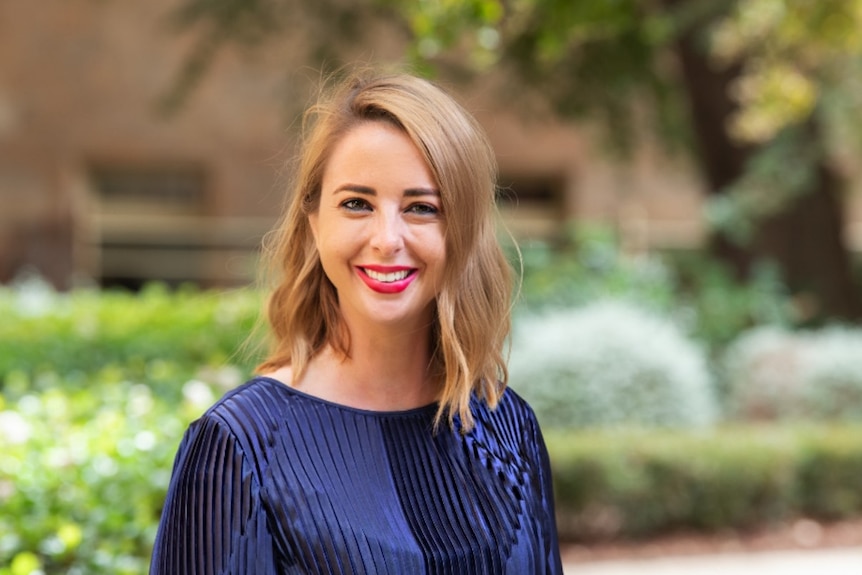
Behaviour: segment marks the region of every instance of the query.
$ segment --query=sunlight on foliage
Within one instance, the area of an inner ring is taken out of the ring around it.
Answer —
[[[416,40],[414,44],[415,56],[423,60],[430,60],[454,46],[465,53],[473,65],[479,69],[488,69],[498,61],[497,49],[500,42],[500,34],[497,27],[503,15],[503,8],[499,0],[421,0],[417,2],[404,3],[400,6]]]
[[[64,387],[61,375],[56,386],[41,392],[30,392],[8,403],[0,415],[0,442],[5,446],[0,457],[0,564],[24,565],[32,567],[34,557],[47,573],[144,573],[176,446],[187,424],[202,413],[204,406],[187,402],[164,401],[147,384],[115,379],[109,371],[87,377],[87,389],[72,391]]]
[[[740,141],[757,142],[764,142],[774,137],[786,126],[800,123],[810,116],[816,106],[818,95],[817,84],[794,67],[779,65],[773,65],[762,71],[751,66],[735,83],[731,92],[741,106],[741,110],[733,116],[728,127],[729,133]]]
[[[805,121],[815,110],[824,92],[839,86],[848,64],[862,56],[862,3],[858,0],[829,0],[818,2],[803,0],[750,0],[736,3],[731,13],[713,26],[711,53],[717,65],[728,66],[741,61],[743,69],[732,94],[741,107],[730,122],[729,131],[739,140],[745,142],[766,142],[784,128]]]
[[[255,321],[261,301],[257,294],[242,291],[214,293],[188,289],[172,292],[153,284],[139,294],[83,290],[65,294],[54,292],[42,281],[32,276],[12,288],[0,288],[0,311],[5,319],[0,328],[0,511],[0,575],[45,573],[133,575],[145,573],[176,449],[186,426],[227,390],[240,384],[247,376],[253,359],[237,351]]]

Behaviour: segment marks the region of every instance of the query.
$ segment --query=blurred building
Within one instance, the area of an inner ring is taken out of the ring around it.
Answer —
[[[172,29],[166,16],[177,0],[151,0],[147,2],[100,2],[89,0],[6,0],[0,4],[0,282],[8,282],[25,269],[34,269],[63,289],[82,278],[133,287],[152,279],[216,286],[243,284],[253,277],[257,250],[263,234],[273,226],[284,198],[283,166],[292,153],[294,112],[302,107],[317,73],[305,66],[299,38],[287,37],[259,51],[231,50],[220,54],[180,111],[168,117],[161,107],[190,48],[190,39]],[[647,145],[625,164],[610,161],[586,128],[558,122],[529,121],[506,109],[489,93],[507,84],[490,81],[461,94],[461,99],[483,122],[497,151],[505,193],[500,205],[509,227],[520,237],[553,237],[568,221],[599,220],[618,226],[629,249],[694,247],[703,236],[699,215],[701,185],[685,162],[669,159]],[[402,45],[383,34],[375,55],[396,58]]]

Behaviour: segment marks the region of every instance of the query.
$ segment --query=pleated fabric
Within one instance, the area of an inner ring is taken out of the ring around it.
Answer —
[[[547,451],[532,410],[514,391],[507,389],[495,411],[476,399],[471,406],[477,423],[467,435],[443,425],[435,434],[431,429],[437,405],[396,412],[367,411],[335,404],[298,391],[272,379],[260,377],[227,394],[188,429],[180,443],[151,561],[150,575],[280,574],[519,575],[562,574]]]

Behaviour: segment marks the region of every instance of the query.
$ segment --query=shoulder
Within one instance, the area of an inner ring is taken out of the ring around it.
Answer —
[[[264,378],[255,378],[228,392],[189,427],[184,443],[195,437],[215,435],[232,444],[257,467],[261,465],[284,416],[289,396],[279,387],[284,384]]]
[[[205,412],[195,424],[217,424],[238,440],[243,447],[262,442],[268,442],[272,435],[285,420],[285,416],[288,411],[291,395],[286,391],[286,386],[278,381],[264,377],[256,377],[228,392]]]
[[[474,399],[473,410],[475,426],[464,437],[464,441],[478,453],[483,453],[492,460],[503,462],[528,474],[532,474],[543,465],[544,442],[538,421],[532,408],[520,395],[506,387],[495,407],[491,408],[486,402]]]
[[[526,400],[509,387],[506,387],[498,400],[497,405],[492,408],[483,400],[474,400],[473,410],[477,421],[484,421],[506,423],[520,427],[525,426],[533,427],[536,423],[535,413]]]
[[[257,377],[228,392],[203,414],[202,419],[213,419],[221,422],[233,430],[237,425],[244,427],[253,422],[263,422],[277,419],[278,414],[283,413],[283,407],[287,401],[287,397],[282,388],[283,384],[268,378]]]
[[[513,389],[507,386],[501,395],[499,403],[500,406],[507,406],[504,408],[513,410],[533,418],[534,418],[534,413],[528,402]]]
[[[495,442],[507,450],[528,451],[541,440],[541,432],[534,411],[526,401],[512,389],[507,387],[501,395],[497,403],[493,408],[482,400],[474,399],[472,407],[474,418],[474,428],[468,433],[479,439],[493,437]]]

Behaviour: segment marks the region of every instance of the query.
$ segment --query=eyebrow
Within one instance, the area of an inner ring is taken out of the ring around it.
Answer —
[[[376,190],[372,187],[356,184],[347,183],[339,186],[334,190],[334,193],[345,192],[351,192],[365,195],[376,196],[377,194]],[[419,187],[417,188],[408,188],[404,190],[404,196],[409,197],[436,196],[440,195],[438,190],[434,188]]]

